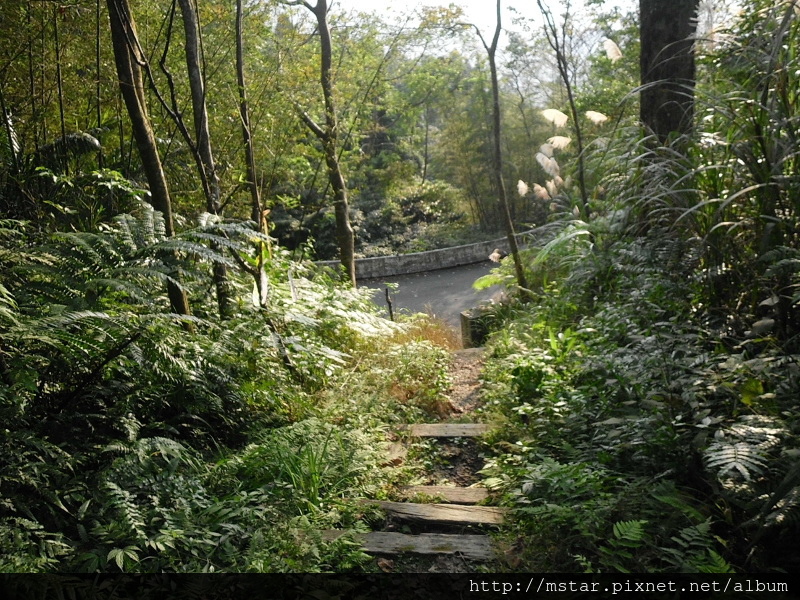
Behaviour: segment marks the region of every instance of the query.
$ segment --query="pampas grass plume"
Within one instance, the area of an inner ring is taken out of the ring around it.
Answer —
[[[546,188],[538,184],[534,183],[533,188],[534,195],[537,199],[544,200],[550,200],[551,196]]]
[[[604,49],[608,58],[613,63],[621,59],[623,55],[619,47],[614,41],[610,39],[606,39],[603,44]]]
[[[595,111],[587,111],[585,114],[587,118],[591,121],[596,124],[601,124],[608,120],[607,116],[599,112]]]
[[[553,123],[557,127],[562,127],[566,124],[568,120],[568,116],[562,112],[558,110],[554,109],[546,109],[542,111],[542,115],[549,121]]]
[[[556,160],[552,157],[548,157],[541,153],[537,153],[536,158],[537,161],[545,172],[552,177],[558,176],[560,173],[560,168]]]
[[[523,197],[528,194],[529,189],[528,185],[523,181],[519,180],[517,184],[517,189],[519,196]]]
[[[567,148],[571,141],[571,138],[564,136],[553,136],[547,140],[548,142],[554,149],[563,150]]]

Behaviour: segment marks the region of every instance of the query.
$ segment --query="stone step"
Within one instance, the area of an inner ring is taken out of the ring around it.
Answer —
[[[464,424],[452,423],[435,423],[431,424],[415,424],[407,426],[407,430],[412,436],[421,437],[478,437],[490,431],[491,427],[486,424],[480,424],[468,423]]]
[[[401,495],[406,498],[412,498],[417,495],[422,495],[436,499],[440,499],[445,502],[455,504],[476,504],[488,498],[488,490],[484,488],[470,488],[447,486],[408,486],[401,489]]]
[[[401,502],[366,500],[365,503],[377,505],[391,515],[400,519],[418,522],[431,523],[473,525],[499,525],[503,523],[507,509],[496,507],[449,505],[445,504],[425,504]]]

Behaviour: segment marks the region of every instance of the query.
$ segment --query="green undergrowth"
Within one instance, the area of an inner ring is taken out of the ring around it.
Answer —
[[[206,221],[172,239],[165,237],[160,216],[144,205],[133,215],[123,215],[99,232],[41,236],[12,220],[0,224],[0,451],[0,572],[305,572],[357,570],[368,558],[348,534],[327,542],[323,530],[363,531],[380,516],[357,501],[363,497],[381,497],[396,476],[384,462],[388,429],[395,423],[430,419],[447,389],[449,352],[437,338],[435,325],[422,320],[396,324],[379,317],[367,291],[351,290],[302,264],[294,263],[277,247],[266,264],[266,303],[256,307],[252,280],[228,256],[236,252],[243,262],[251,261],[255,233],[247,224]],[[212,264],[227,264],[235,307],[226,319],[218,318],[209,277]],[[163,283],[177,280],[188,293],[194,316],[171,314]],[[213,244],[228,249],[225,255],[211,249]]]
[[[494,448],[500,449],[483,470],[487,485],[501,492],[517,518],[502,536],[509,550],[507,567],[534,571],[715,572],[795,569],[799,558],[793,546],[800,520],[800,482],[797,396],[800,392],[799,356],[780,346],[775,338],[736,334],[729,323],[692,307],[699,291],[691,248],[677,253],[678,242],[655,238],[615,242],[584,255],[560,283],[545,284],[529,304],[501,307],[493,317],[505,324],[489,341],[490,357],[484,375],[485,418],[498,424]]]
[[[486,420],[498,423],[493,456],[484,471],[488,483],[502,494],[516,516],[504,533],[508,568],[537,571],[646,572],[795,572],[800,566],[796,540],[800,529],[800,281],[798,214],[798,123],[800,19],[793,5],[759,1],[732,21],[724,42],[699,48],[694,128],[662,139],[620,122],[613,135],[585,144],[585,195],[565,183],[552,200],[553,212],[538,246],[521,255],[527,274],[527,302],[496,307],[485,319],[494,330],[484,384]],[[507,258],[498,272],[482,283],[515,280]]]

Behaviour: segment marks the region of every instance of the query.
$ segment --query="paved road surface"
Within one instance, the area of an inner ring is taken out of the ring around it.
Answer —
[[[484,290],[477,291],[472,288],[474,281],[483,275],[488,274],[495,264],[487,260],[481,263],[454,268],[390,277],[382,279],[371,279],[360,281],[359,286],[376,288],[375,303],[385,308],[386,304],[384,289],[386,282],[398,283],[399,287],[391,295],[395,313],[406,312],[429,312],[445,320],[456,327],[460,326],[460,313],[490,299],[499,299],[503,293],[501,287],[497,286]]]

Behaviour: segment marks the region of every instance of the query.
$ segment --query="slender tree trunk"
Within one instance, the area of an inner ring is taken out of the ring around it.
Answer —
[[[126,158],[126,154],[125,147],[126,145],[124,125],[124,120],[122,117],[122,102],[121,93],[116,94],[115,101],[116,116],[118,124],[119,150],[120,156],[120,163],[123,174],[128,177],[130,171],[129,168],[129,162]]]
[[[430,128],[429,109],[426,104],[424,112],[425,127],[424,136],[424,148],[423,165],[421,179],[422,184],[426,183],[429,163],[429,157],[430,149],[429,151],[430,139]]]
[[[338,125],[333,91],[332,70],[332,42],[327,18],[328,12],[328,0],[318,0],[314,7],[304,0],[285,2],[290,5],[303,5],[316,15],[320,37],[320,77],[325,109],[325,126],[320,128],[305,112],[301,115],[306,124],[322,142],[329,183],[333,192],[337,238],[340,254],[340,259],[351,285],[356,288],[354,249],[354,233],[349,220],[349,210],[347,188],[338,157]]]
[[[47,52],[47,16],[46,18],[47,11],[43,8],[40,12],[40,47],[41,51],[39,75],[40,75],[40,96],[41,100],[40,104],[41,112],[41,132],[40,145],[46,145],[48,141],[47,99],[45,93],[47,78],[47,66],[52,62],[48,59]]]
[[[584,218],[588,218],[589,214],[588,201],[588,193],[585,174],[586,170],[585,164],[583,136],[573,90],[573,79],[570,75],[566,46],[570,17],[570,2],[566,2],[566,9],[560,35],[551,11],[543,4],[542,0],[537,0],[540,11],[545,20],[545,31],[548,42],[556,55],[557,67],[564,86],[572,118],[576,141],[579,191],[581,195],[581,208]]]
[[[220,186],[211,145],[207,110],[205,98],[205,84],[203,75],[199,25],[197,13],[193,0],[178,0],[181,11],[185,37],[185,52],[188,78],[191,92],[193,118],[197,151],[200,157],[201,177],[207,200],[207,209],[209,213],[218,214],[220,207]]]
[[[505,227],[508,241],[514,263],[518,286],[524,290],[529,289],[520,256],[503,176],[503,168],[501,134],[501,118],[498,77],[496,63],[496,55],[500,34],[502,30],[501,15],[501,0],[497,0],[496,8],[497,18],[495,32],[490,46],[480,36],[488,55],[491,75],[492,97],[493,132],[493,171],[498,197],[503,213]],[[475,27],[479,35],[480,31]]]
[[[338,126],[333,92],[332,69],[332,44],[330,31],[327,19],[328,9],[327,0],[318,0],[313,12],[317,18],[320,35],[321,53],[321,72],[320,77],[325,106],[325,136],[323,140],[324,151],[329,180],[333,192],[337,234],[341,262],[344,266],[351,285],[356,288],[354,253],[354,233],[349,220],[349,209],[347,189],[337,154]]]
[[[66,140],[66,130],[63,89],[61,62],[61,53],[58,20],[59,7],[55,7],[53,14],[54,40],[55,50],[57,87],[61,135],[62,140]],[[69,173],[68,160],[65,155],[58,158],[64,162],[61,166],[65,173]]]
[[[96,126],[99,130],[102,126],[101,88],[101,0],[96,0],[95,21],[96,26],[95,31],[96,38],[95,43],[95,58],[96,84],[95,89],[96,115]],[[103,148],[98,151],[98,166],[102,169],[104,165]]]
[[[29,90],[31,109],[31,126],[33,130],[34,149],[37,154],[39,150],[39,134],[38,111],[36,99],[36,87],[34,65],[34,53],[32,33],[32,11],[31,0],[29,0],[26,9],[27,37],[28,70],[29,84]]]
[[[220,185],[212,150],[207,111],[205,85],[202,66],[202,53],[200,39],[199,21],[196,8],[192,0],[178,0],[181,10],[185,36],[185,50],[187,69],[191,93],[196,150],[199,156],[200,175],[206,199],[206,211],[217,216],[220,212]],[[217,261],[213,266],[213,276],[216,290],[219,315],[224,318],[231,315],[231,292],[226,265]],[[215,247],[216,251],[221,251],[220,247]]]
[[[10,153],[11,153],[13,174],[17,175],[20,170],[17,153],[17,145],[14,132],[11,121],[11,118],[7,110],[2,82],[0,82],[0,113],[3,120],[3,124],[8,141]]]
[[[246,176],[251,198],[251,217],[261,234],[268,235],[267,217],[268,211],[264,210],[261,199],[256,173],[255,157],[246,88],[244,65],[243,38],[243,11],[242,0],[236,0],[236,64],[239,105],[246,165]],[[260,241],[257,246],[257,271],[254,275],[258,293],[260,306],[266,304],[267,280],[264,266],[265,258],[271,254],[271,249],[265,243]]]
[[[127,0],[107,0],[112,41],[121,94],[125,103],[132,127],[133,134],[148,182],[153,207],[162,213],[165,225],[165,232],[168,237],[174,236],[174,228],[170,194],[148,115],[142,74],[140,65],[146,60],[141,54],[134,21]],[[188,299],[185,293],[177,283],[170,281],[167,285],[172,312],[185,315],[190,313]]]
[[[641,73],[640,118],[645,127],[655,133],[661,143],[666,143],[671,135],[682,135],[692,132],[694,109],[694,90],[696,74],[692,38],[695,32],[695,21],[699,0],[672,0],[665,2],[658,0],[639,0],[641,53],[640,58]]]

